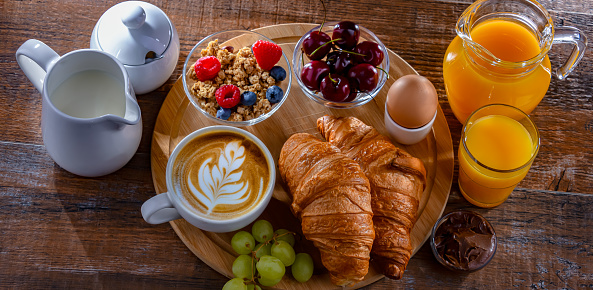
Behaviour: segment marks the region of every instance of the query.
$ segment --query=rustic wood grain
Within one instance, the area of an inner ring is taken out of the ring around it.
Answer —
[[[181,45],[180,62],[168,82],[154,92],[138,96],[144,124],[141,146],[131,162],[118,172],[101,178],[81,178],[63,171],[48,156],[43,146],[40,127],[41,97],[19,69],[14,57],[17,48],[30,37],[46,43],[60,54],[89,46],[90,32],[102,13],[119,1],[20,1],[6,0],[0,3],[0,233],[0,288],[178,288],[220,289],[227,280],[195,257],[180,240],[169,225],[148,225],[140,218],[140,204],[154,194],[150,166],[150,142],[160,107],[181,72],[182,63],[190,49],[199,39],[216,31],[233,28],[255,28],[284,23],[320,23],[324,15],[318,0],[291,1],[267,0],[256,1],[232,0],[210,1],[148,1],[162,8],[174,22],[179,33]],[[593,102],[593,59],[589,48],[580,65],[566,81],[552,80],[548,93],[532,115],[541,132],[542,147],[529,174],[505,204],[490,210],[477,209],[460,197],[458,189],[454,184],[445,213],[458,207],[481,212],[493,225],[499,237],[498,252],[490,265],[482,270],[468,274],[449,272],[436,263],[426,243],[411,261],[402,281],[381,280],[367,288],[372,289],[413,288],[495,288],[576,289],[593,287],[592,251],[593,205]],[[442,58],[448,44],[455,36],[454,25],[459,15],[473,1],[327,0],[328,20],[353,20],[375,32],[387,46],[435,84],[452,136],[454,148],[458,146],[461,124],[454,118],[446,99],[442,77]],[[557,23],[581,28],[589,38],[593,37],[593,2],[576,0],[555,1],[541,0]],[[550,55],[554,67],[566,57],[566,47],[554,46]]]

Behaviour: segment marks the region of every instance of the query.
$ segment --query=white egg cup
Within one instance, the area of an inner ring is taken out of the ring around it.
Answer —
[[[384,119],[385,126],[391,137],[400,144],[409,145],[417,143],[423,140],[431,130],[434,122],[436,118],[437,113],[436,110],[433,117],[430,122],[425,125],[421,127],[412,129],[404,127],[396,123],[391,117],[386,107],[385,106]]]

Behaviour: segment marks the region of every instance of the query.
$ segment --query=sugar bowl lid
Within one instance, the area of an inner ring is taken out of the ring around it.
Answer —
[[[163,11],[152,4],[140,1],[127,1],[115,5],[107,10],[102,16],[95,27],[96,40],[100,49],[113,55],[125,65],[142,65],[146,63],[150,60],[159,59],[165,52],[171,41],[172,27],[169,19]]]

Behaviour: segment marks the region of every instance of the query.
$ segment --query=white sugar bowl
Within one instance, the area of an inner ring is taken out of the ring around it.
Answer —
[[[101,17],[93,29],[89,47],[109,53],[122,62],[128,73],[134,90],[136,94],[147,93],[156,89],[166,82],[175,69],[179,56],[180,47],[178,34],[173,24],[164,12],[155,5],[140,1],[127,1],[115,5],[107,10]]]

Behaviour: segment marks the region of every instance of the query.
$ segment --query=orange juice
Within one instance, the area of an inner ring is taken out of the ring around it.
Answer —
[[[475,119],[470,119],[466,124],[459,149],[459,185],[462,193],[467,200],[476,205],[483,207],[492,207],[500,204],[505,201],[515,187],[526,175],[537,151],[539,138],[534,137],[535,126],[531,129],[525,127],[531,123],[523,124],[513,117],[521,115],[485,115]]]
[[[443,65],[443,73],[446,91],[449,103],[457,119],[463,123],[472,112],[481,107],[488,104],[499,103],[511,105],[520,109],[528,114],[534,109],[544,96],[549,86],[551,75],[550,62],[547,54],[540,63],[526,69],[525,66],[518,65],[514,68],[492,63],[480,57],[479,53],[463,45],[463,41],[458,35],[451,43],[446,52]],[[519,64],[535,57],[541,52],[538,39],[534,33],[525,26],[515,21],[499,19],[491,19],[478,24],[472,28],[470,35],[473,41],[481,45],[496,57],[503,61]]]

